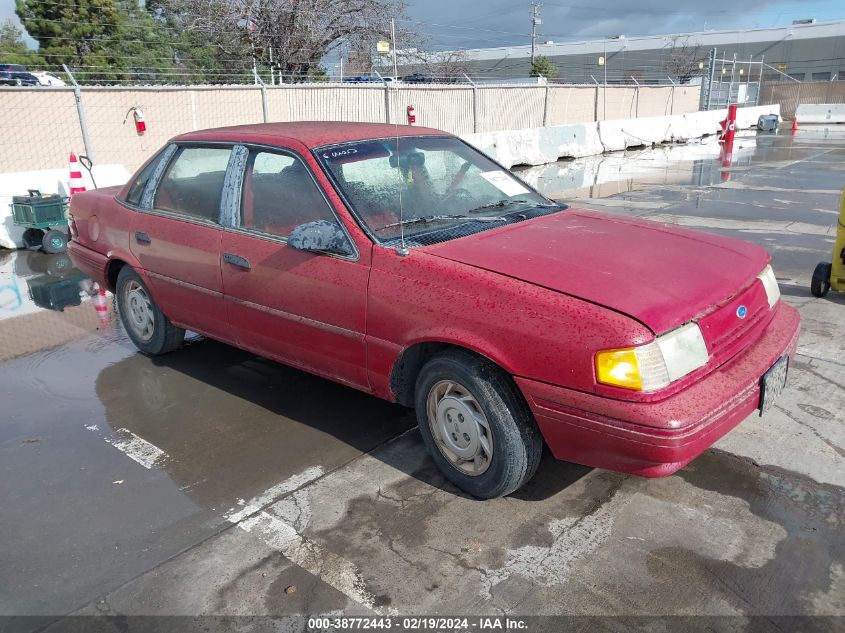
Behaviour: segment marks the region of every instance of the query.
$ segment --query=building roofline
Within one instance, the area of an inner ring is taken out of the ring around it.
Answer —
[[[841,36],[845,35],[845,19],[777,27],[765,27],[746,29],[712,30],[661,34],[562,42],[550,44],[538,44],[536,48],[537,54],[551,56],[615,51],[618,46],[628,51],[635,50],[652,50],[660,48],[669,48],[673,40],[683,39],[692,40],[691,45],[707,47],[736,44],[750,44],[776,41],[789,38],[799,40]],[[468,62],[507,57],[516,58],[530,56],[531,46],[527,45],[467,49],[461,50]],[[741,35],[742,41],[736,39]]]

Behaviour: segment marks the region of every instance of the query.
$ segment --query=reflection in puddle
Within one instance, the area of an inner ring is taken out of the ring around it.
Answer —
[[[90,279],[75,267],[66,253],[49,254],[33,251],[3,251],[0,255],[0,361],[42,350],[47,350],[96,331],[115,332],[116,321],[110,296],[98,290]]]
[[[684,185],[709,186],[724,181],[726,166],[733,169],[749,166],[757,146],[755,137],[737,137],[729,166],[724,163],[720,144],[713,138],[698,142],[601,155],[527,168],[518,168],[514,170],[520,177],[546,195],[554,199],[569,198],[600,198],[660,185]]]

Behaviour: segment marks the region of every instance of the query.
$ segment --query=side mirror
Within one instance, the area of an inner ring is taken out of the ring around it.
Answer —
[[[292,248],[303,251],[329,253],[351,257],[354,253],[354,249],[348,237],[338,223],[325,220],[318,220],[299,225],[293,229],[287,239],[287,245]]]

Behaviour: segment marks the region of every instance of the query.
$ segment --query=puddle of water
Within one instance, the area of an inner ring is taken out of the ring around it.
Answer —
[[[559,161],[553,164],[513,169],[519,176],[546,195],[555,199],[580,198],[603,198],[623,193],[661,186],[691,185],[695,187],[707,187],[731,180],[735,174],[741,174],[755,165],[763,163],[780,168],[787,167],[794,161],[814,160],[833,161],[841,159],[841,152],[845,151],[845,126],[838,128],[813,126],[801,129],[795,136],[788,134],[758,134],[749,131],[738,134],[730,157],[726,156],[715,136],[680,145],[673,145],[587,157],[580,159]]]

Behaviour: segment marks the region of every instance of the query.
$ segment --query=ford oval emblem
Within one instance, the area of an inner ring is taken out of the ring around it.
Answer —
[[[737,309],[736,314],[738,318],[743,319],[747,316],[748,310],[746,306],[744,305],[740,305]]]

